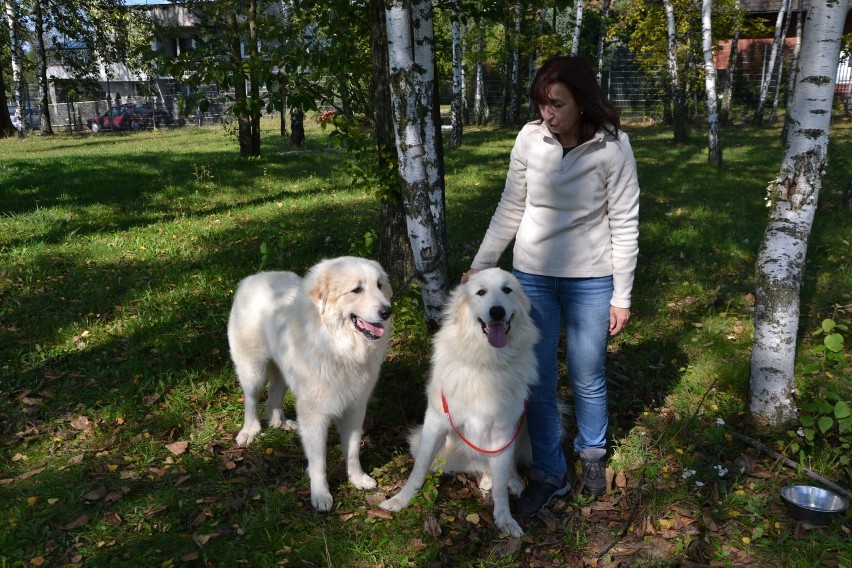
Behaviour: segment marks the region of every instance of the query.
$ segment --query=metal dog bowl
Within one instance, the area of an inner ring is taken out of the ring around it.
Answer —
[[[782,499],[786,504],[790,515],[799,520],[815,525],[828,525],[832,519],[842,516],[848,509],[848,504],[844,498],[832,491],[815,486],[803,485],[791,485],[783,488],[780,493]]]

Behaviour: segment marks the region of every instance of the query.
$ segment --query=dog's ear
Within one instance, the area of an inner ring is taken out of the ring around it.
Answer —
[[[380,280],[382,287],[382,291],[385,295],[388,300],[392,300],[393,296],[393,291],[391,283],[388,276],[385,272],[381,272]]]
[[[324,313],[325,306],[329,293],[330,279],[328,274],[321,274],[314,279],[314,283],[310,290],[310,296],[312,300],[318,307],[321,314]]]

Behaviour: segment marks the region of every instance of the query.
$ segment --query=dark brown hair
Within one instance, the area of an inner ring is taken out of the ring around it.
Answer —
[[[553,102],[547,95],[553,84],[560,83],[568,88],[582,112],[579,144],[592,138],[597,131],[602,128],[611,135],[617,138],[620,127],[620,117],[598,83],[593,69],[588,61],[580,57],[564,56],[555,56],[544,62],[532,82],[530,95],[538,114],[541,106],[545,106]]]

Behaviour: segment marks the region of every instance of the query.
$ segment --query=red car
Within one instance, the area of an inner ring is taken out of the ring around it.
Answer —
[[[93,117],[87,120],[87,127],[94,132],[99,132],[103,130],[130,130],[137,131],[143,128],[150,128],[154,126],[164,126],[173,124],[173,118],[167,111],[160,109],[155,109],[148,105],[140,104],[125,104],[113,108],[99,116]]]

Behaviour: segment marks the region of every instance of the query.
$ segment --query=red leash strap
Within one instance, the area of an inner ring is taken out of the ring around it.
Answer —
[[[455,425],[450,414],[446,400],[442,391],[441,393],[443,409],[443,411],[448,418],[451,426],[460,439],[469,447],[478,452],[491,455],[500,453],[510,446],[515,440],[521,431],[527,412],[528,401],[525,399],[525,408],[521,415],[516,432],[509,442],[499,449],[493,450],[486,450],[475,445],[465,438]]]

